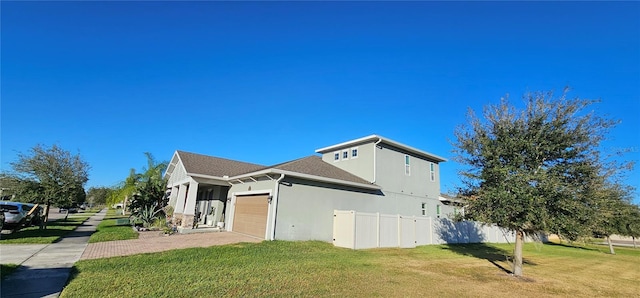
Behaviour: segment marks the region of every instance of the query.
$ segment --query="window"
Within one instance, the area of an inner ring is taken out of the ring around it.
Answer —
[[[340,159],[340,154],[339,152],[335,152],[334,155],[334,161],[339,161]]]
[[[410,157],[409,155],[405,155],[405,175],[410,175]]]
[[[421,214],[424,216],[428,215],[427,214],[427,204],[423,202],[421,205]]]
[[[342,159],[344,160],[348,159],[349,155],[349,151],[348,150],[344,150],[342,153]]]
[[[352,158],[357,158],[358,156],[358,147],[354,147],[356,148],[351,148],[351,158],[354,159]]]
[[[431,162],[430,165],[430,181],[435,181],[435,166],[433,162]]]
[[[440,205],[436,205],[436,212],[437,218],[440,218]]]

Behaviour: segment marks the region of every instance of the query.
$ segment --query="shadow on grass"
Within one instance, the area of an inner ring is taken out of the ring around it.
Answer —
[[[2,240],[21,239],[35,238],[50,237],[60,237],[72,231],[67,229],[61,229],[49,228],[45,230],[34,229],[32,230],[19,230],[9,234],[2,234]]]
[[[508,252],[504,250],[491,246],[481,243],[477,243],[475,244],[447,244],[443,246],[443,249],[449,250],[458,254],[466,256],[471,256],[477,258],[486,260],[504,272],[508,274],[512,274],[512,271],[504,267],[498,263],[504,261],[508,262],[510,257]]]
[[[510,269],[506,268],[497,262],[512,263],[513,260],[510,252],[494,246],[483,243],[474,243],[472,244],[445,244],[442,249],[449,250],[458,254],[486,260],[507,274],[511,274],[513,273]],[[536,265],[535,263],[523,257],[523,263],[529,265]]]
[[[567,243],[569,244],[562,243],[552,242],[548,242],[544,245],[562,247],[576,249],[591,251],[599,251],[599,249],[595,248],[585,247],[584,245],[580,244],[575,244]]]
[[[65,236],[71,233],[77,228],[85,225],[84,221],[68,220],[58,219],[60,220],[49,221],[47,224],[45,229],[40,229],[39,227],[33,226],[15,230],[9,233],[3,233],[0,240],[1,244],[5,239],[7,243],[19,244],[17,243],[32,244],[45,244],[58,242]],[[43,238],[54,238],[47,240],[43,240]]]

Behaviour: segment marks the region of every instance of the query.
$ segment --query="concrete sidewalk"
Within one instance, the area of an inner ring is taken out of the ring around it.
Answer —
[[[75,262],[79,260],[88,244],[88,240],[106,214],[106,208],[91,217],[73,231],[66,235],[58,242],[46,245],[12,245],[8,244],[0,246],[0,264],[18,264],[22,266],[1,281],[0,297],[58,297],[68,279],[70,271]]]

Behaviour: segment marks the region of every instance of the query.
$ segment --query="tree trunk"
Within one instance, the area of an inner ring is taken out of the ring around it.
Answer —
[[[615,252],[611,241],[610,236],[607,236],[608,246],[609,244],[610,254],[616,255],[615,254]]]
[[[47,200],[45,210],[45,216],[43,221],[44,221],[43,225],[43,229],[47,229],[47,227],[49,216],[50,204],[49,200]]]
[[[515,247],[514,251],[513,268],[513,275],[517,277],[521,277],[523,274],[523,260],[522,253],[524,236],[524,232],[522,231],[517,231],[516,234]]]
[[[632,236],[633,243],[633,247],[636,248],[637,248],[636,243],[636,237],[634,236]]]

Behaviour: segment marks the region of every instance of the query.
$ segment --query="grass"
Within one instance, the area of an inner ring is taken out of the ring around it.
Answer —
[[[2,278],[2,279],[14,271],[17,270],[20,266],[16,264],[0,264],[0,278]]]
[[[32,227],[24,228],[10,234],[3,234],[0,240],[0,244],[49,244],[54,242],[80,225],[96,212],[91,212],[89,213],[78,213],[68,217],[67,221],[61,220],[51,221],[47,223],[47,228],[42,230],[37,227]]]
[[[98,226],[96,231],[90,236],[89,243],[90,243],[119,240],[136,239],[138,238],[138,233],[133,230],[130,224],[119,225],[116,223],[117,219],[124,218],[129,218],[125,215],[118,215],[115,209],[109,209],[105,217],[102,222]]]
[[[279,296],[406,297],[441,296],[508,297],[568,296],[581,297],[631,297],[640,294],[640,250],[616,248],[617,255],[606,254],[607,247],[525,244],[525,278],[517,279],[505,273],[511,267],[505,257],[513,249],[508,245],[444,245],[424,246],[412,249],[378,249],[357,251],[334,247],[328,242],[268,242],[188,249],[105,259],[79,261],[74,268],[70,282],[62,293],[62,297],[143,297]]]

